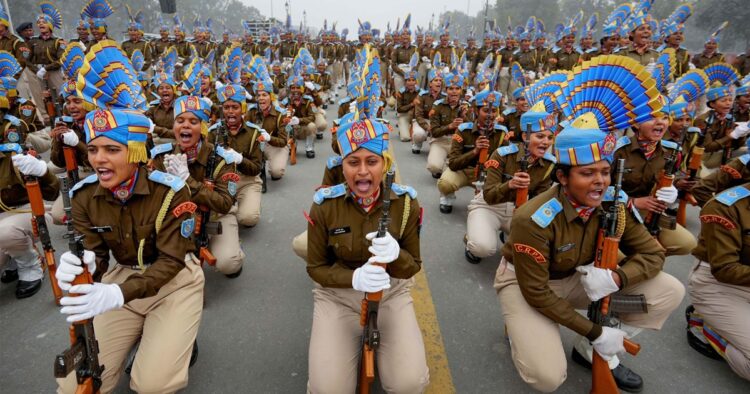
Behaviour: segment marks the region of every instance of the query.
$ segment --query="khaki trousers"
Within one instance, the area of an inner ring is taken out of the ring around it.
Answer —
[[[236,216],[238,224],[245,226],[251,227],[256,225],[259,221],[260,217],[262,181],[259,176],[252,176],[240,175],[240,179],[236,198],[238,207]]]
[[[43,92],[45,88],[44,82],[37,77],[35,73],[31,73],[28,75],[29,89],[32,97],[37,106],[37,108],[44,119],[48,118],[50,114],[47,114],[46,107],[44,104],[44,99]],[[48,71],[45,77],[47,78],[47,82],[50,88],[54,88],[57,93],[60,94],[60,87],[64,81],[63,75],[59,69],[55,71]],[[50,119],[52,122],[54,119]]]
[[[45,129],[30,133],[26,137],[26,141],[36,152],[40,154],[49,151],[51,147],[52,142],[51,137],[49,134],[49,129],[45,127]]]
[[[483,197],[483,193],[478,193],[468,205],[467,228],[467,238],[466,247],[474,256],[482,258],[491,256],[497,253],[498,245],[498,230],[508,234],[510,233],[510,226],[511,220],[515,207],[514,203],[503,203],[495,205],[490,205],[486,203]]]
[[[238,233],[239,229],[237,215],[238,208],[236,203],[227,214],[219,216],[216,220],[221,223],[222,233],[211,236],[209,242],[209,249],[216,258],[216,269],[221,273],[227,275],[238,272],[243,266],[245,255],[241,247]]]
[[[405,113],[398,113],[398,125],[400,140],[404,142],[411,140],[411,129],[413,117],[413,112],[409,112]]]
[[[30,213],[1,212],[0,215],[0,226],[3,230],[0,240],[0,253],[3,257],[2,260],[7,260],[7,256],[13,259],[13,263],[6,268],[10,269],[18,269],[19,279],[25,281],[32,281],[41,279],[43,275],[42,267],[38,259],[32,257],[35,247],[32,226],[32,217]],[[52,225],[52,219],[48,212],[44,217],[48,227]],[[15,208],[19,210],[30,210],[30,206],[28,204]]]
[[[21,75],[18,79],[17,86],[18,96],[31,100],[36,106],[38,111],[40,106],[39,104],[35,102],[30,89],[29,81],[31,77],[35,78],[35,74],[28,68],[24,68]],[[42,114],[38,112],[39,115]]]
[[[294,237],[292,243],[292,247],[296,255],[306,261],[307,257],[308,234],[306,229],[304,232]]]
[[[264,156],[268,163],[268,168],[273,179],[277,179],[284,176],[289,155],[289,146],[280,147],[282,148],[269,145],[266,145],[264,151]]]
[[[560,326],[529,305],[522,294],[512,265],[503,258],[497,270],[494,283],[502,309],[511,347],[513,361],[521,378],[534,389],[545,392],[553,392],[566,380],[567,374],[566,354],[560,338]],[[620,320],[628,325],[639,328],[660,329],[673,310],[678,307],[684,295],[684,287],[677,279],[662,271],[653,278],[628,287],[620,291],[621,294],[644,294],[648,304],[648,313],[628,314],[620,314]],[[550,280],[549,285],[552,291],[577,309],[586,309],[590,302],[580,282],[580,272],[560,280]]]
[[[701,263],[691,274],[689,280],[689,293],[696,311],[703,317],[703,321],[729,342],[725,350],[726,360],[732,370],[742,378],[750,381],[750,287],[733,285],[719,282],[715,279],[706,263]]]
[[[659,243],[666,249],[666,256],[672,256],[687,255],[691,253],[694,248],[697,247],[697,241],[693,234],[682,226],[677,224],[675,230],[662,229],[659,234],[658,239]]]
[[[52,219],[54,224],[59,225],[64,224],[64,220],[65,216],[63,200],[61,195],[59,195],[52,205],[50,212]],[[58,167],[50,161],[51,162],[47,162],[48,170],[57,175],[65,174],[66,172],[65,168]],[[79,166],[79,178],[82,180],[93,173],[93,171],[84,170]]]
[[[517,83],[512,80],[508,67],[502,67],[499,76],[498,88],[497,90],[501,92],[503,96],[509,103],[514,101],[511,96],[514,89],[517,88]]]
[[[315,116],[315,122],[314,122],[316,129],[317,132],[323,132],[328,128],[327,121],[325,117],[325,113],[323,109],[319,108],[316,113]]]
[[[438,190],[440,191],[441,195],[446,196],[451,195],[463,187],[470,186],[473,180],[473,169],[467,169],[456,172],[448,168],[446,168],[437,183]]]
[[[294,133],[294,137],[298,140],[305,140],[307,136],[315,135],[317,131],[317,127],[315,122],[311,122],[306,125],[297,127]]]
[[[412,126],[412,142],[416,145],[421,149],[422,145],[427,139],[427,132],[415,121],[413,121]]]
[[[204,275],[198,260],[189,254],[186,258],[186,266],[154,296],[131,301],[121,308],[107,312],[94,318],[94,327],[100,349],[99,361],[105,368],[101,393],[109,393],[114,390],[122,373],[127,356],[140,338],[140,343],[130,376],[130,388],[139,393],[171,393],[186,387],[188,382],[188,367],[194,342],[197,336],[203,308]],[[118,265],[104,276],[102,283],[121,283],[138,270]],[[59,393],[74,393],[76,388],[75,372],[66,377],[57,380]]]
[[[430,149],[427,160],[427,170],[433,174],[441,174],[446,167],[446,161],[451,145],[451,136],[444,136],[437,138],[430,138],[429,142],[430,144]]]
[[[428,66],[429,63],[427,62],[420,61],[420,63],[417,68],[418,72],[418,87],[425,89],[427,88],[427,82],[426,84],[427,75],[429,71]]]
[[[309,368],[308,393],[351,393],[355,391],[358,373],[362,328],[360,324],[360,312],[363,293],[353,289],[325,288],[316,284],[313,293],[314,310],[309,352]],[[375,356],[378,376],[386,393],[421,393],[430,381],[421,332],[417,322],[410,290],[414,280],[391,279],[391,288],[384,291],[379,307],[378,324],[382,340]]]
[[[395,73],[393,73],[393,81],[394,79],[393,91],[396,92],[400,91],[401,88],[405,86],[405,81],[404,77]]]

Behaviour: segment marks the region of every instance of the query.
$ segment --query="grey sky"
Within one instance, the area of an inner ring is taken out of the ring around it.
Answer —
[[[366,1],[356,0],[290,0],[293,26],[299,26],[303,11],[307,11],[307,25],[321,27],[324,19],[328,19],[329,26],[336,20],[339,33],[345,27],[349,29],[348,39],[356,39],[357,25],[357,18],[363,21],[368,20],[372,23],[373,27],[385,32],[387,22],[391,21],[391,28],[395,28],[396,19],[400,18],[402,22],[408,13],[412,14],[411,28],[415,30],[417,25],[424,27],[428,26],[432,13],[435,13],[436,23],[439,14],[447,10],[459,10],[466,13],[468,4],[470,14],[474,14],[484,7],[484,0],[370,0]],[[272,16],[283,20],[285,16],[284,0],[241,0],[257,8],[266,16]]]

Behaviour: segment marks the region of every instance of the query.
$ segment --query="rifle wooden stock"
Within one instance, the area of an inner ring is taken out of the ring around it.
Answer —
[[[688,166],[688,169],[691,170],[691,173],[694,171],[697,172],[701,168],[702,158],[705,149],[702,147],[697,147],[697,146],[693,148]],[[695,174],[691,174],[692,178]]]
[[[205,205],[200,205],[199,209],[202,213],[196,217],[196,224],[194,233],[198,238],[197,240],[199,252],[199,257],[201,261],[206,263],[211,266],[216,265],[216,257],[208,250],[208,233],[207,226],[209,225],[210,217],[210,211],[209,207]],[[212,191],[214,190],[214,182],[206,179],[202,182],[206,188]]]
[[[659,231],[659,219],[662,214],[649,211],[645,219],[645,223],[649,231],[653,236],[657,236]],[[675,178],[673,174],[668,174],[663,170],[661,170],[658,181],[653,190],[651,194],[652,197],[655,197],[656,193],[659,189],[667,187],[672,186],[674,179]]]
[[[515,207],[517,208],[519,207],[528,201],[528,188],[521,188],[516,190]]]
[[[592,387],[590,393],[595,394],[615,394],[620,392],[617,386],[608,364],[595,350],[592,356]]]
[[[62,291],[59,287],[55,276],[56,270],[56,265],[54,253],[55,251],[52,245],[45,219],[45,209],[39,181],[36,177],[26,177],[25,182],[25,186],[28,196],[30,204],[32,216],[32,231],[34,235],[40,239],[44,250],[44,263],[47,269],[51,284],[55,302],[58,306],[62,295]]]
[[[64,146],[63,151],[66,169],[69,177],[70,177],[74,184],[79,182],[78,164],[77,164],[75,148],[68,146]]]
[[[369,343],[365,340],[363,344],[358,386],[358,392],[361,394],[369,394],[371,385],[375,379],[375,349],[371,347]],[[363,328],[368,325],[369,313],[368,305],[372,302],[378,303],[382,300],[383,291],[372,293],[366,293],[361,303],[360,324]],[[375,263],[374,265],[380,266],[386,268],[386,264]]]
[[[290,165],[295,165],[297,164],[297,160],[296,143],[295,139],[293,136],[289,139],[290,153]]]

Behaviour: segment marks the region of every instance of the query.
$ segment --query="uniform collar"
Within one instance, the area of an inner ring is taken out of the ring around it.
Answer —
[[[148,183],[148,171],[142,164],[138,168],[139,174],[135,182],[131,197],[132,199],[132,195],[149,195],[150,191]],[[121,201],[115,198],[111,190],[104,188],[99,184],[93,195],[97,197],[103,196],[107,201],[121,203]]]
[[[557,185],[558,189],[557,195],[557,199],[562,203],[564,212],[565,218],[567,222],[571,222],[576,219],[580,218],[579,214],[577,210],[568,199],[568,197],[566,196],[562,185]],[[591,214],[588,221],[584,223],[588,223],[594,216],[598,214],[601,209],[601,205],[595,209]],[[581,219],[582,223],[584,221]]]

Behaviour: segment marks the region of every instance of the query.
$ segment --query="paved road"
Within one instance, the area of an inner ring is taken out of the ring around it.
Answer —
[[[311,160],[302,156],[281,181],[269,183],[269,192],[263,196],[261,221],[256,228],[240,230],[247,259],[243,275],[233,281],[211,270],[206,271],[206,305],[199,335],[200,355],[198,362],[190,371],[190,383],[185,392],[196,393],[248,392],[261,393],[301,393],[305,391],[307,376],[307,355],[312,313],[311,282],[304,269],[303,262],[294,255],[290,246],[292,238],[307,227],[301,211],[309,210],[314,189],[320,182],[325,161],[330,153],[330,135],[318,142],[317,157]],[[433,383],[429,392],[483,393],[503,391],[531,392],[516,373],[510,357],[510,349],[503,336],[503,321],[492,283],[499,257],[486,258],[480,265],[471,265],[464,260],[462,238],[465,231],[466,207],[473,193],[468,189],[461,191],[453,213],[448,215],[439,214],[436,181],[425,171],[426,153],[416,156],[410,152],[409,145],[393,138],[403,181],[417,189],[425,214],[422,236],[422,253],[427,281],[419,280],[415,300],[424,330],[429,333],[428,349]],[[53,304],[49,284],[45,282],[43,290],[31,299],[15,300],[14,285],[0,285],[0,318],[3,328],[0,338],[0,364],[3,368],[2,393],[52,392],[55,386],[52,371],[53,356],[65,348],[68,340],[66,324]],[[685,338],[683,310],[687,303],[686,299],[660,332],[647,332],[637,337],[644,349],[636,359],[625,355],[622,361],[644,376],[646,393],[683,392],[746,392],[749,384],[735,376],[725,364],[705,358],[688,347]],[[590,373],[574,364],[568,367],[569,377],[559,391],[567,393],[588,392],[590,385]],[[690,256],[668,259],[665,269],[685,283],[693,261]],[[61,227],[53,230],[58,256],[65,247],[61,237]],[[574,340],[569,330],[562,329],[564,343],[569,350]],[[697,233],[696,211],[692,213],[689,229]],[[127,380],[123,379],[117,392],[128,392]],[[329,119],[334,117],[336,107],[328,109]],[[393,119],[392,110],[386,117]]]

